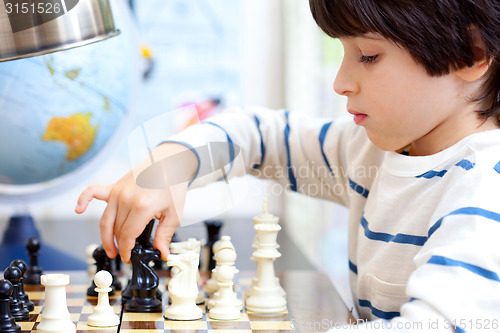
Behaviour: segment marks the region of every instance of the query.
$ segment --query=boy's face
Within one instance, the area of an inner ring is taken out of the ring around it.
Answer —
[[[411,144],[411,155],[430,155],[450,146],[466,136],[476,131],[481,122],[475,115],[471,103],[467,101],[468,96],[464,96],[464,82],[452,73],[438,77],[429,76],[422,65],[417,64],[406,50],[378,35],[369,34],[362,37],[339,38],[344,48],[344,57],[334,84],[334,91],[348,98],[347,108],[349,113],[354,114],[354,121],[359,125],[364,127],[370,140],[381,149],[391,151],[397,150]]]

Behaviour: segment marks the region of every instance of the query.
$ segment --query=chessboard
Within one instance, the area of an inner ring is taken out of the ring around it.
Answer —
[[[165,319],[162,313],[143,313],[125,312],[122,308],[120,291],[110,298],[110,303],[120,317],[120,323],[119,327],[101,328],[92,327],[87,325],[87,318],[92,314],[93,308],[97,303],[97,297],[88,297],[86,293],[91,281],[89,278],[89,284],[69,284],[66,288],[66,294],[68,307],[72,320],[76,325],[77,333],[92,332],[90,333],[129,332],[211,332],[215,331],[226,332],[295,332],[292,315],[287,311],[275,314],[260,314],[242,311],[240,319],[232,321],[214,320],[208,318],[206,304],[199,305],[203,311],[203,319],[191,321],[177,321]],[[30,298],[35,304],[35,310],[31,312],[29,321],[17,322],[21,327],[23,333],[35,332],[43,310],[44,300],[44,286],[24,286]],[[250,284],[251,278],[236,278],[235,290],[239,298],[243,298],[243,293]],[[165,290],[165,279],[161,278],[160,289],[163,293],[163,306],[168,305],[168,294]]]

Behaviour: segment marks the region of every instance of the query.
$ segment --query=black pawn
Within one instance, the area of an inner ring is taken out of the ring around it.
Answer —
[[[29,238],[26,244],[26,247],[28,251],[29,259],[29,266],[25,275],[24,284],[35,285],[39,285],[41,282],[40,278],[42,274],[42,269],[38,263],[39,250],[41,245],[39,240],[36,238]]]
[[[11,283],[7,280],[0,280],[0,333],[21,333],[21,327],[15,323],[15,321],[11,314],[10,309],[10,297],[13,291],[13,287]]]
[[[4,272],[4,278],[8,280],[12,284],[13,288],[12,294],[10,298],[10,311],[13,318],[14,316],[15,321],[27,321],[29,318],[29,310],[25,309],[19,297],[19,287],[22,276],[21,270],[16,267],[7,267]]]
[[[102,247],[99,247],[94,250],[93,255],[94,260],[95,258],[96,264],[96,272],[103,270],[107,271],[112,275],[113,281],[112,285],[109,287],[112,289],[109,293],[110,296],[114,295],[116,291],[118,285],[119,290],[121,290],[121,284],[116,277],[113,270],[112,265],[112,261],[107,255],[105,251]],[[91,286],[87,289],[87,295],[97,297],[98,293],[95,291],[96,285],[93,279]]]
[[[10,266],[16,267],[19,268],[22,274],[20,283],[19,288],[19,298],[21,301],[24,307],[25,308],[30,312],[34,310],[35,305],[34,304],[29,298],[28,294],[24,291],[24,276],[27,270],[27,266],[25,262],[22,260],[15,260],[11,262]]]
[[[219,220],[208,220],[204,222],[205,226],[206,226],[208,239],[205,246],[208,248],[209,254],[208,260],[209,262],[207,268],[210,273],[215,267],[216,263],[214,258],[213,247],[214,243],[220,239],[220,232],[223,225],[223,222]]]

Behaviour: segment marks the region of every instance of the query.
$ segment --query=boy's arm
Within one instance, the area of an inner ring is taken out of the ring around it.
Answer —
[[[245,109],[233,108],[226,111],[190,128],[170,139],[176,142],[183,143],[190,147],[200,147],[209,143],[218,143],[217,147],[228,147],[211,153],[210,158],[200,156],[200,170],[217,169],[225,166],[229,177],[249,174],[266,179],[271,179],[281,184],[285,189],[346,204],[348,204],[348,168],[359,153],[375,147],[366,139],[362,129],[350,125],[353,121],[349,119],[335,120],[308,117],[298,112],[278,111],[260,108],[251,108]],[[228,166],[231,159],[231,147],[235,155],[240,154],[244,162],[244,168]],[[192,182],[194,186],[203,185],[218,178],[203,177]],[[207,172],[200,171],[203,176]]]
[[[93,198],[106,201],[108,205],[100,221],[101,237],[106,252],[111,258],[116,255],[115,237],[123,260],[128,263],[136,239],[153,216],[161,220],[155,235],[154,246],[162,252],[162,258],[166,259],[171,238],[180,220],[188,186],[200,186],[219,179],[220,173],[209,171],[224,168],[229,177],[249,174],[277,181],[290,190],[348,204],[347,166],[353,152],[359,153],[369,143],[361,132],[353,133],[353,127],[338,125],[327,119],[314,119],[295,113],[256,108],[245,110],[235,108],[226,111],[199,124],[190,127],[153,150],[153,159],[157,168],[148,168],[152,161],[146,160],[113,185],[107,186],[90,185],[81,195],[75,211],[82,214]],[[243,168],[231,167],[236,155],[241,155]],[[147,186],[164,177],[164,187]],[[167,163],[185,154],[186,158],[176,163]],[[346,144],[355,145],[357,149],[350,149]]]

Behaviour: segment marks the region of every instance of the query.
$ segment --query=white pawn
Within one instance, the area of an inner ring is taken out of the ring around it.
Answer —
[[[106,270],[101,270],[95,274],[94,281],[97,287],[96,286],[95,290],[98,294],[98,301],[97,305],[93,308],[93,314],[88,317],[87,323],[89,326],[102,327],[108,327],[117,326],[119,323],[119,317],[115,313],[112,306],[109,303],[109,292],[112,290],[111,285],[113,281],[112,275]]]
[[[213,294],[218,291],[219,286],[218,285],[218,280],[216,275],[217,273],[216,269],[214,268],[211,273],[211,277],[208,279],[203,287],[204,291],[208,294]],[[215,261],[215,253],[219,250],[222,242],[222,239],[221,239],[213,243],[212,250],[213,254],[214,252],[214,258],[213,258]]]
[[[76,326],[72,321],[68,310],[66,296],[66,291],[65,286],[69,284],[69,275],[59,274],[47,274],[41,276],[41,284],[45,286],[45,303],[43,311],[41,315],[41,320],[37,328],[37,332],[42,333],[76,333]]]
[[[233,281],[234,275],[239,271],[233,266],[237,256],[234,248],[227,247],[218,251],[215,255],[218,265],[216,269],[219,288],[218,292],[214,295],[213,304],[209,311],[209,318],[219,320],[236,320],[240,318],[240,313],[242,306],[241,300],[237,299],[237,295],[234,291],[234,285]]]

